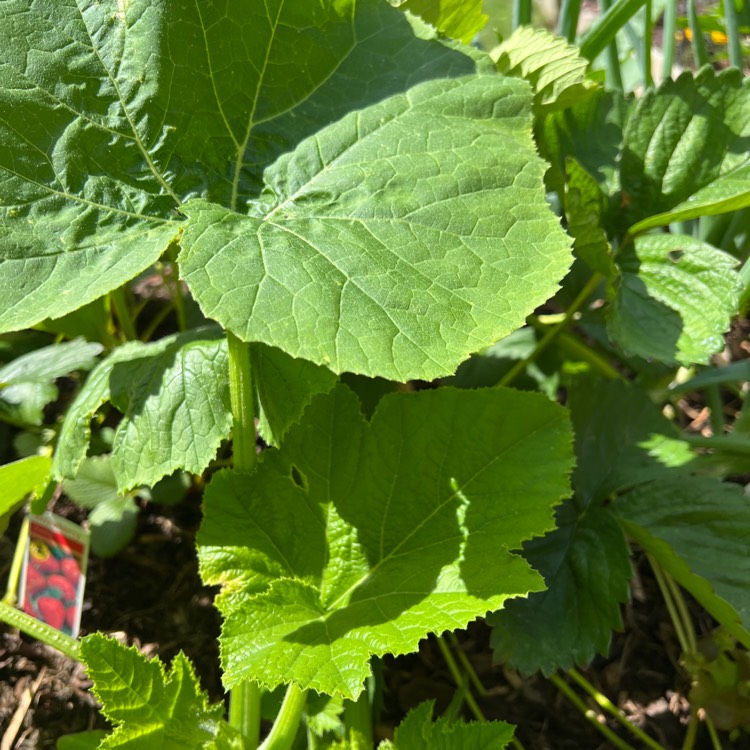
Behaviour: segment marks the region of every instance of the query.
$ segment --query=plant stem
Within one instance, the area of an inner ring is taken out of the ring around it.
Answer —
[[[696,8],[695,0],[687,0],[687,9],[688,23],[692,34],[691,44],[696,69],[708,64],[708,58]]]
[[[457,638],[453,632],[449,631],[447,637],[451,645],[456,652],[463,668],[477,692],[481,696],[487,695],[487,691],[463,650],[461,648]]]
[[[651,59],[653,26],[652,15],[652,0],[646,0],[644,7],[644,31],[642,43],[643,67],[643,74],[644,88],[653,88],[652,65]]]
[[[124,288],[121,287],[110,292],[110,300],[114,308],[119,323],[120,329],[125,339],[129,341],[137,339],[137,334],[126,302]]]
[[[455,660],[448,646],[442,637],[437,637],[437,642],[446,663],[457,686],[461,687],[463,681],[461,673]],[[486,722],[486,718],[477,703],[469,689],[467,687],[465,699],[467,705],[477,720]]]
[[[557,34],[566,38],[568,42],[573,43],[576,37],[581,4],[580,0],[562,0],[562,3],[558,23]]]
[[[234,466],[238,471],[252,472],[257,465],[256,443],[252,381],[249,344],[243,342],[231,333],[227,332],[229,364],[230,399],[233,417],[233,452]],[[261,690],[253,681],[245,681],[231,690],[229,706],[229,724],[243,734],[246,750],[255,750],[258,746],[260,734],[261,714],[260,708]]]
[[[726,32],[728,43],[729,60],[731,65],[742,70],[743,65],[742,54],[742,50],[740,40],[740,34],[736,10],[733,0],[724,0],[724,12]]]
[[[723,402],[721,396],[719,385],[707,385],[705,389],[706,400],[710,410],[710,423],[714,436],[720,436],[724,435],[724,423]]]
[[[583,57],[593,61],[614,39],[617,33],[638,10],[644,4],[645,0],[618,0],[605,12],[583,37],[580,43],[580,52]]]
[[[677,7],[677,0],[667,0],[665,7],[663,19],[663,28],[662,51],[663,55],[662,74],[663,79],[671,78],[674,61]]]
[[[750,455],[750,438],[740,437],[733,435],[722,435],[710,437],[699,435],[686,434],[682,436],[682,439],[694,446],[711,449],[724,450],[745,455]]]
[[[695,639],[687,611],[684,605],[684,601],[668,575],[657,561],[647,554],[648,560],[652,568],[666,605],[675,630],[675,633],[683,653],[688,654],[695,652]]]
[[[9,625],[59,651],[70,658],[79,661],[81,660],[80,647],[78,641],[28,614],[19,610],[3,601],[0,601],[0,621],[4,622]]]
[[[499,387],[508,385],[524,371],[526,367],[538,357],[565,329],[571,322],[576,313],[586,302],[596,289],[603,278],[601,274],[596,273],[592,276],[567,310],[563,319],[560,324],[550,329],[537,344],[532,352],[522,360],[518,361],[500,380],[497,385]]]
[[[595,702],[626,729],[641,741],[645,745],[653,750],[665,750],[664,747],[654,740],[624,716],[622,712],[602,693],[595,688],[588,680],[575,669],[571,668],[567,673],[570,677],[592,697]]]
[[[714,750],[722,750],[722,745],[712,721],[707,715],[705,718],[705,724],[709,734],[711,741]],[[732,0],[727,0],[728,2],[732,2]]]
[[[364,689],[356,701],[346,701],[344,709],[344,721],[351,744],[361,744],[367,748],[372,748],[374,744],[372,721],[371,707],[367,690]]]
[[[520,26],[531,24],[532,16],[532,4],[531,0],[514,0],[513,4],[512,19],[512,27],[514,31],[516,29]]]
[[[564,680],[554,673],[549,679],[576,707],[588,722],[608,740],[612,746],[620,750],[635,750],[635,748],[617,736],[606,724],[600,723],[596,712],[589,708]]]
[[[693,750],[697,734],[698,724],[697,709],[692,709],[690,719],[681,750]]]
[[[605,67],[607,85],[619,91],[623,91],[623,86],[616,35],[606,48]],[[600,0],[601,12],[604,13],[609,10],[612,0]]]
[[[290,750],[293,744],[298,731],[303,711],[305,707],[307,692],[293,683],[290,683],[278,715],[269,734],[260,746],[259,750]]]

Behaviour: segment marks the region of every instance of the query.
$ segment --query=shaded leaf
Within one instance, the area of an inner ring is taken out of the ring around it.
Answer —
[[[96,356],[102,351],[102,345],[77,339],[70,342],[55,344],[32,351],[17,358],[0,368],[0,417],[17,423],[40,425],[43,420],[43,408],[57,398],[58,392],[55,383],[56,379],[79,369],[86,370],[94,366]]]
[[[746,646],[750,648],[750,595],[747,584],[750,574],[750,501],[740,486],[707,477],[693,477],[689,481],[676,477],[657,480],[637,488],[616,501],[614,508],[626,533],[647,552],[715,618]]]
[[[550,526],[551,506],[567,491],[565,476],[571,465],[570,434],[563,409],[540,395],[507,390],[459,391],[449,388],[383,397],[369,425],[361,416],[356,396],[342,385],[328,395],[314,398],[301,423],[290,428],[280,451],[270,451],[254,475],[230,471],[216,473],[207,490],[204,521],[198,539],[201,570],[206,583],[225,585],[217,603],[225,619],[221,642],[225,684],[229,687],[246,678],[272,686],[288,682],[351,698],[361,691],[371,654],[411,652],[426,634],[460,626],[513,597],[539,589],[539,578],[511,549]]]
[[[547,676],[560,669],[587,665],[596,653],[607,654],[612,630],[621,628],[620,605],[628,599],[628,582],[632,574],[628,546],[615,518],[609,509],[597,506],[583,510],[569,500],[557,512],[557,528],[542,539],[533,540],[524,545],[524,558],[544,576],[547,591],[530,593],[529,598],[509,601],[502,610],[488,616],[488,622],[492,627],[491,643],[497,658],[527,675],[540,670]]]
[[[290,426],[300,419],[305,408],[315,394],[329,391],[335,386],[337,379],[336,375],[327,369],[304,360],[292,358],[279,349],[258,344],[251,347],[250,353],[253,378],[257,390],[259,405],[258,432],[268,445],[277,445]]]
[[[495,75],[431,81],[346,117],[301,144],[264,173],[268,189],[246,217],[206,201],[192,200],[182,209],[189,217],[180,255],[182,273],[204,313],[246,341],[260,341],[333,369],[402,380],[450,374],[464,358],[521,326],[527,314],[554,293],[570,262],[569,241],[545,202],[542,186],[543,167],[529,133],[529,94],[524,83]]]
[[[739,277],[734,268],[738,263],[733,257],[693,237],[673,234],[652,234],[638,237],[618,254],[616,261],[620,274],[616,281],[608,317],[608,333],[626,352],[668,363],[704,364],[725,345],[723,335],[729,328],[731,319],[737,312],[740,286]]]
[[[387,741],[379,744],[379,750],[499,750],[508,746],[513,737],[514,729],[511,725],[499,721],[466,723],[461,721],[451,722],[442,716],[433,722],[434,701],[421,703],[417,708],[411,710],[396,729],[393,742]]]
[[[670,210],[718,178],[747,162],[750,151],[750,79],[744,78],[739,70],[731,68],[717,74],[707,65],[694,76],[687,71],[674,81],[667,79],[657,90],[648,90],[640,100],[626,130],[620,166],[622,189],[627,201],[625,213],[629,224]]]

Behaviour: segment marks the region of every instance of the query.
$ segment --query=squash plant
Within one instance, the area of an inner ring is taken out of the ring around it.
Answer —
[[[132,340],[113,348],[95,365],[59,427],[53,461],[24,464],[24,493],[43,481],[75,478],[90,449],[92,417],[108,402],[122,414],[112,441],[111,466],[121,494],[180,471],[210,474],[197,544],[203,581],[221,585],[223,683],[232,691],[229,720],[201,694],[188,660],[179,656],[169,670],[98,634],[55,644],[85,662],[114,731],[101,747],[257,747],[262,691],[285,686],[286,694],[264,749],[292,747],[305,711],[311,746],[370,746],[365,687],[373,657],[414,651],[422,637],[458,628],[492,611],[496,654],[524,671],[566,669],[606,649],[630,575],[627,532],[747,646],[747,594],[737,553],[722,566],[703,564],[703,553],[748,533],[748,510],[740,491],[712,476],[684,479],[706,469],[647,396],[675,367],[708,363],[739,304],[740,282],[732,256],[701,237],[652,229],[748,206],[748,86],[737,73],[687,75],[634,103],[601,88],[578,50],[543,32],[519,31],[490,56],[449,38],[469,39],[483,22],[474,2],[461,27],[449,10],[431,17],[422,3],[405,3],[443,31],[380,0],[156,1],[59,2],[6,0],[0,4],[0,284],[3,332],[98,316],[103,298]],[[180,331],[152,342],[139,341],[128,310],[127,284],[158,261],[176,269],[199,308],[188,315],[180,291],[175,294]],[[503,387],[526,373],[550,396],[559,383],[534,366],[545,350],[576,344],[567,330],[583,311],[583,367],[623,381],[604,357],[620,357],[638,384],[574,379],[567,409],[541,393]],[[505,747],[513,730],[503,723],[453,725],[424,706],[407,717],[389,747]],[[347,737],[316,736],[316,717],[346,715]],[[566,311],[560,321],[530,317],[541,335],[523,323],[554,294]],[[453,377],[453,384],[415,393],[395,383]],[[3,606],[3,618],[47,638],[44,627]],[[231,435],[234,466],[213,470],[218,449]],[[363,376],[392,383],[374,408]],[[719,507],[737,520],[734,526],[694,526],[695,517],[718,519]],[[609,301],[607,319],[585,305],[602,288]],[[545,193],[556,194],[563,217],[553,213]],[[269,448],[257,457],[255,425]],[[479,368],[495,387],[476,389]],[[678,494],[684,517],[670,512]]]

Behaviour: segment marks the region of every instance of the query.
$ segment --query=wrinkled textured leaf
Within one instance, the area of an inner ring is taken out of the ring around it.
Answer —
[[[571,465],[570,434],[564,410],[541,395],[508,390],[458,391],[449,388],[383,397],[370,424],[363,420],[356,396],[342,385],[328,395],[315,397],[299,426],[291,427],[280,451],[268,452],[255,475],[223,470],[214,476],[207,490],[204,522],[197,539],[203,580],[226,587],[217,602],[225,621],[220,643],[227,687],[249,677],[272,687],[289,681],[326,693],[354,697],[361,691],[371,654],[411,652],[426,634],[465,626],[469,620],[500,607],[507,598],[539,589],[539,578],[519,557],[507,551],[551,527],[551,506],[567,491],[566,473]]]
[[[281,439],[291,425],[299,420],[305,408],[315,394],[330,391],[336,383],[337,377],[329,370],[305,360],[295,359],[276,348],[258,344],[251,347],[251,355],[252,376],[258,394],[259,408],[258,432],[268,445],[276,445]]]
[[[653,228],[671,223],[699,217],[715,215],[739,210],[750,205],[750,163],[746,163],[720,176],[701,189],[692,194],[688,199],[678,204],[669,211],[641,220],[629,229],[630,233],[635,234]]]
[[[529,93],[524,83],[494,75],[425,82],[401,95],[345,117],[302,144],[266,171],[267,191],[245,217],[203,200],[190,201],[182,208],[189,218],[180,255],[182,273],[204,313],[246,341],[261,341],[339,372],[348,371],[401,380],[449,375],[464,358],[521,326],[527,314],[554,293],[570,262],[569,241],[545,203],[542,185],[543,167],[529,133]]]
[[[27,494],[34,491],[46,482],[50,472],[51,462],[48,456],[32,456],[0,466],[0,516],[6,514],[25,498]]]
[[[477,65],[470,56],[429,38],[435,33],[379,0],[350,0],[322,4],[296,0],[261,3],[197,4],[188,0],[83,1],[75,6],[52,1],[9,0],[0,6],[0,292],[5,303],[0,316],[0,330],[21,329],[48,317],[59,317],[123,284],[153,263],[181,232],[176,210],[188,196],[199,195],[237,209],[257,193],[263,168],[306,136],[345,114],[429,78],[470,73]]]
[[[546,109],[564,109],[588,97],[597,86],[593,81],[588,80],[586,75],[589,61],[581,56],[578,47],[544,29],[521,26],[514,31],[512,35],[491,52],[491,56],[503,74],[521,77],[533,84],[535,104]]]
[[[222,722],[223,706],[219,704],[209,706],[189,661],[181,651],[175,658],[168,673],[157,659],[148,659],[134,647],[127,647],[100,634],[93,634],[81,639],[81,650],[83,661],[94,684],[93,690],[102,705],[102,712],[116,727],[101,745],[102,750],[110,748],[128,748],[134,750],[182,750],[189,748],[201,748],[216,737]]]
[[[608,318],[608,333],[627,353],[668,363],[703,364],[724,346],[723,334],[728,330],[731,319],[736,313],[739,300],[740,280],[734,268],[738,263],[733,257],[695,238],[682,235],[652,234],[639,237],[618,254],[616,261],[620,274],[616,282]]]
[[[482,13],[483,0],[388,0],[401,10],[407,10],[416,15],[445,35],[468,44],[485,25],[489,17]]]
[[[228,379],[228,359],[225,340],[216,328],[206,328],[179,334],[141,348],[141,357],[115,363],[110,376],[110,393],[112,402],[124,415],[116,431],[113,446],[113,466],[120,490],[129,489],[139,484],[151,485],[180,468],[199,475],[215,457],[221,441],[228,438],[232,423]]]
[[[548,675],[559,669],[587,665],[596,653],[606,654],[613,629],[621,628],[620,604],[627,600],[629,580],[632,574],[627,543],[616,520],[608,508],[592,507],[584,511],[568,500],[557,512],[558,528],[543,538],[524,544],[524,558],[544,576],[547,590],[530,594],[528,598],[509,601],[504,609],[489,616],[488,621],[493,627],[491,641],[496,657],[525,674],[531,674],[539,670]]]
[[[395,731],[394,740],[384,742],[379,745],[379,750],[500,750],[508,746],[513,737],[514,729],[511,725],[500,721],[464,723],[460,721],[452,723],[443,716],[433,722],[432,717],[435,703],[431,701],[423,703],[410,711]]]
[[[231,429],[226,342],[217,328],[203,328],[171,336],[152,343],[131,342],[117,349],[95,369],[66,414],[53,463],[55,477],[74,478],[87,451],[90,438],[90,419],[103,403],[110,400],[124,415],[116,431],[113,447],[113,467],[120,492],[140,484],[151,485],[180,468],[200,474],[215,456],[220,442],[228,437]]]
[[[665,475],[674,465],[665,454],[666,449],[677,436],[675,428],[650,399],[647,393],[635,385],[628,385],[619,381],[604,381],[581,378],[574,382],[569,394],[569,405],[576,438],[575,449],[577,464],[572,477],[573,486],[580,500],[585,506],[602,501],[613,492]]]
[[[23,355],[0,368],[0,417],[17,423],[39,425],[43,422],[43,408],[56,399],[59,394],[54,380],[76,370],[87,370],[94,366],[96,356],[102,351],[101,345],[78,340],[46,346]]]
[[[735,67],[717,74],[707,65],[696,75],[686,72],[673,81],[668,79],[657,90],[648,90],[640,100],[626,130],[620,166],[622,188],[627,203],[625,214],[629,224],[673,208],[720,176],[747,162],[750,151],[750,81]]]
[[[706,477],[693,477],[688,481],[679,477],[657,480],[638,488],[617,500],[614,507],[626,532],[642,547],[715,618],[746,646],[750,648],[750,593],[747,583],[750,578],[750,499],[745,495],[741,486]]]

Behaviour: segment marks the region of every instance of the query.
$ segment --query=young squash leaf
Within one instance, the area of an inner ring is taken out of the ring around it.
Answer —
[[[167,337],[152,343],[131,342],[117,349],[95,369],[66,414],[54,458],[53,471],[59,479],[75,477],[88,448],[91,418],[104,402],[111,401],[124,415],[116,431],[113,447],[113,469],[121,492],[138,485],[150,485],[179,468],[200,474],[215,456],[221,440],[228,438],[231,429],[226,342],[218,328],[207,327]]]
[[[675,234],[651,234],[638,237],[618,254],[616,262],[620,274],[613,280],[614,291],[608,314],[608,333],[628,353],[669,363],[704,364],[724,346],[724,334],[737,310],[740,291],[740,279],[735,269],[737,262],[735,258],[693,237]]]
[[[254,475],[226,470],[215,474],[207,489],[204,520],[197,539],[202,576],[207,583],[225,586],[216,604],[226,619],[220,640],[225,684],[230,687],[247,678],[272,686],[288,683],[354,699],[362,689],[370,655],[411,652],[427,634],[465,626],[470,620],[501,607],[507,598],[540,589],[540,579],[519,556],[508,551],[551,527],[551,508],[567,491],[566,475],[572,465],[571,436],[564,410],[541,395],[508,390],[460,391],[449,388],[383,397],[370,423],[362,418],[357,397],[341,384],[332,393],[315,397],[300,424],[290,428],[280,451],[269,451]]]
[[[579,48],[544,29],[522,26],[490,53],[502,74],[521,77],[530,82],[534,90],[534,103],[541,112],[567,108],[591,96],[598,87],[587,75],[589,61],[580,55]]]
[[[648,553],[714,617],[742,643],[750,649],[750,595],[747,583],[750,576],[750,556],[747,551],[750,538],[750,501],[741,486],[707,477],[693,477],[687,482],[684,477],[666,477],[646,484],[619,498],[613,506],[626,533]]]
[[[304,142],[265,171],[266,191],[245,216],[204,200],[189,201],[181,209],[189,218],[181,243],[181,272],[204,313],[246,341],[261,341],[339,372],[348,371],[402,381],[450,374],[470,353],[490,344],[521,326],[527,314],[554,293],[570,262],[569,241],[546,204],[542,187],[543,166],[530,136],[529,91],[523,82],[498,76],[476,76],[424,82],[404,93],[347,116]]]
[[[384,741],[378,746],[378,750],[490,750],[501,750],[508,747],[513,737],[514,730],[511,725],[500,721],[467,723],[461,722],[450,722],[441,717],[433,722],[434,702],[430,701],[421,704],[410,712],[396,729],[393,741]]]
[[[388,0],[391,4],[403,11],[408,11],[418,16],[427,23],[436,28],[440,33],[468,44],[485,25],[489,17],[482,12],[483,5],[482,0]]]
[[[93,691],[102,705],[102,711],[116,728],[98,747],[102,750],[125,748],[132,750],[240,750],[235,730],[230,729],[222,719],[224,708],[222,704],[209,705],[187,657],[181,652],[175,657],[168,674],[159,659],[148,659],[134,647],[127,647],[96,632],[81,640],[82,659],[94,684]]]
[[[547,590],[508,602],[504,609],[489,616],[487,622],[493,626],[491,641],[496,657],[526,675],[540,670],[547,676],[558,669],[587,665],[597,653],[606,654],[613,629],[621,628],[620,605],[628,599],[628,583],[632,573],[626,541],[616,519],[608,508],[596,506],[585,509],[569,500],[557,511],[557,529],[541,539],[533,540],[524,545],[524,558],[544,576]]]

